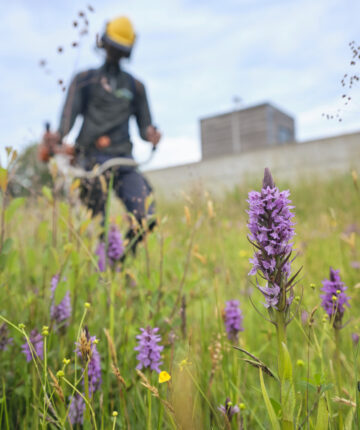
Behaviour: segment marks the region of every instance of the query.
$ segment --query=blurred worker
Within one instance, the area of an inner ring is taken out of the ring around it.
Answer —
[[[77,74],[70,85],[61,117],[60,125],[57,133],[46,132],[40,150],[40,156],[45,159],[47,154],[44,148],[49,149],[50,154],[61,152],[69,153],[69,147],[62,144],[62,140],[70,131],[78,115],[83,116],[83,123],[74,147],[75,163],[88,171],[97,164],[101,164],[114,157],[132,158],[132,144],[129,134],[129,118],[135,116],[141,138],[151,143],[155,149],[162,136],[152,124],[151,116],[144,85],[121,68],[121,59],[130,57],[136,37],[131,21],[126,17],[120,17],[109,21],[98,45],[106,54],[106,61],[99,69],[93,69]],[[152,190],[148,182],[136,168],[121,166],[114,170],[114,182],[113,187],[116,194],[123,202],[132,219],[136,220],[135,224],[142,225],[146,219],[149,230],[155,226],[154,213],[154,203],[147,205],[146,201]],[[105,211],[106,195],[99,179],[82,181],[81,198],[92,212],[94,216]],[[136,231],[136,227],[133,222],[126,236],[133,244],[132,249],[135,253],[136,244],[141,237]]]

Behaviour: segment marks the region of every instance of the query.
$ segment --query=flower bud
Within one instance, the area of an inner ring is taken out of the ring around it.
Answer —
[[[65,375],[64,371],[63,370],[59,370],[56,375],[58,378],[59,379],[63,378]]]

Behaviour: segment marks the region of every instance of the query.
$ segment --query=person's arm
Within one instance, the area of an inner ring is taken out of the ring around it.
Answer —
[[[65,102],[60,119],[60,124],[57,132],[51,132],[50,129],[47,129],[38,148],[38,156],[41,161],[46,162],[54,155],[60,153],[73,157],[74,153],[74,147],[62,143],[62,139],[68,134],[73,126],[77,116],[83,112],[85,103],[83,87],[88,84],[88,77],[90,77],[90,72],[84,72],[75,76],[68,90]]]
[[[145,89],[144,85],[140,81],[135,80],[135,88],[136,92],[135,99],[135,115],[140,135],[142,139],[151,142],[155,147],[161,139],[161,135],[158,131],[152,124],[150,111]]]
[[[82,113],[83,103],[83,93],[82,89],[83,85],[80,83],[83,81],[82,77],[85,73],[82,73],[75,76],[68,90],[65,102],[60,119],[60,124],[58,129],[58,133],[60,137],[60,140],[69,133],[73,126],[75,122],[77,116]]]

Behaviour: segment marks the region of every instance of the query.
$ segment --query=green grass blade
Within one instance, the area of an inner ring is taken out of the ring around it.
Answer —
[[[316,425],[315,430],[327,430],[328,428],[328,416],[329,416],[328,412],[326,398],[323,394],[320,398],[318,408]]]
[[[262,370],[263,369],[259,368],[260,379],[261,389],[263,396],[266,408],[271,422],[272,428],[274,430],[280,430],[280,426],[274,410],[268,395],[267,392],[264,382]]]

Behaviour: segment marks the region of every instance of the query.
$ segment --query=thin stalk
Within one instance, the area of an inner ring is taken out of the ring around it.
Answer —
[[[115,430],[116,424],[116,416],[114,416],[113,419],[113,423],[112,430]]]
[[[151,412],[152,412],[151,405],[151,394],[150,390],[147,390],[148,404],[148,408],[147,425],[147,430],[152,430],[152,426],[151,423],[152,419]]]
[[[3,193],[2,205],[1,212],[1,219],[0,224],[1,222],[0,239],[0,254],[1,252],[3,247],[5,235],[5,217],[7,198],[7,194],[6,189]]]
[[[159,403],[159,407],[158,420],[158,430],[161,430],[162,427],[163,413],[164,410],[163,405],[160,401]]]
[[[56,247],[57,243],[57,208],[56,193],[54,192],[52,208],[52,244],[54,248]]]
[[[186,279],[190,264],[191,258],[191,254],[196,231],[197,231],[198,225],[198,221],[194,226],[192,231],[191,234],[188,248],[183,275],[179,285],[178,290],[177,297],[173,306],[170,316],[170,320],[171,322],[177,310],[180,303],[181,298],[184,285]]]
[[[354,420],[356,428],[360,428],[359,405],[359,396],[358,377],[358,367],[357,362],[359,350],[359,343],[358,341],[356,345],[354,348],[354,366],[355,394],[356,404]]]
[[[85,417],[88,419],[90,418],[90,414],[89,407],[90,403],[89,388],[88,366],[88,364],[87,363],[85,370],[84,379],[85,396],[87,400],[86,405],[85,413]]]
[[[194,377],[188,368],[185,365],[185,369],[192,381],[203,398],[208,405],[214,416],[217,416],[217,413],[210,402],[208,398],[205,394],[201,388],[199,384]]]
[[[5,382],[3,378],[3,397],[2,408],[4,409],[4,413],[6,426],[6,430],[10,430],[9,423],[7,408],[6,394],[5,387]],[[0,426],[2,423],[2,418],[0,421]]]
[[[72,208],[73,206],[71,197],[69,194],[68,203],[68,225],[72,227],[73,226],[72,217]],[[72,235],[72,230],[70,227],[68,230],[68,239],[70,244],[72,242],[72,238],[73,234]]]
[[[160,230],[160,251],[159,272],[159,277],[158,294],[157,309],[157,313],[158,313],[160,309],[160,305],[163,293],[162,289],[163,287],[163,273],[164,253],[164,237],[162,232]]]
[[[84,401],[88,407],[90,411],[93,422],[93,426],[95,430],[97,430],[97,427],[95,418],[95,414],[93,409],[87,398],[69,381],[64,377],[63,376],[63,381],[69,385],[73,390],[73,392],[76,392]]]
[[[110,215],[111,199],[111,195],[113,188],[114,177],[114,173],[112,171],[111,173],[107,192],[108,192],[106,201],[105,212],[104,226],[105,244],[105,252],[106,256],[105,263],[106,269],[108,265],[108,244],[109,222]]]
[[[308,334],[307,345],[307,372],[306,383],[307,381],[306,388],[306,417],[307,429],[310,430],[309,413],[309,391],[310,371],[310,352],[311,332],[311,325],[309,324]]]
[[[43,344],[44,365],[43,369],[44,373],[44,396],[43,413],[43,417],[42,428],[46,430],[47,425],[46,424],[47,404],[46,402],[47,398],[46,394],[47,376],[47,337],[45,334]]]
[[[286,381],[284,377],[285,369],[285,359],[283,345],[284,343],[286,346],[286,330],[285,313],[277,310],[276,315],[276,332],[277,336],[278,356],[278,373],[280,384],[280,398],[282,409],[282,419],[281,424],[282,430],[293,430],[293,421],[289,420],[288,416],[284,417],[284,412],[287,411],[288,405],[288,399],[289,393],[285,392],[285,385],[288,385],[288,381]]]
[[[144,229],[143,241],[144,245],[146,261],[146,274],[148,279],[150,279],[150,256],[148,247],[147,234],[147,229]]]
[[[111,339],[114,339],[114,309],[115,293],[116,285],[114,281],[113,277],[112,277],[110,285],[110,295],[109,314],[110,325],[109,330]]]
[[[79,341],[79,339],[83,323],[85,319],[87,312],[87,308],[85,307],[83,315],[81,320],[80,323],[77,335],[77,341]],[[77,384],[77,353],[75,353],[75,363],[74,367],[75,371],[74,376],[75,384]]]
[[[340,330],[335,328],[334,327],[335,335],[335,350],[334,359],[335,371],[338,396],[341,397],[341,379],[342,381],[341,372],[340,350]],[[339,408],[339,416],[338,414],[339,422],[339,428],[343,428],[343,419],[342,412]]]
[[[35,371],[33,366],[31,370],[32,390],[32,396],[35,400],[37,397],[37,391],[38,387],[36,375],[36,371]],[[32,424],[32,428],[37,429],[39,428],[39,418],[37,414],[36,413],[34,417],[33,415]]]

